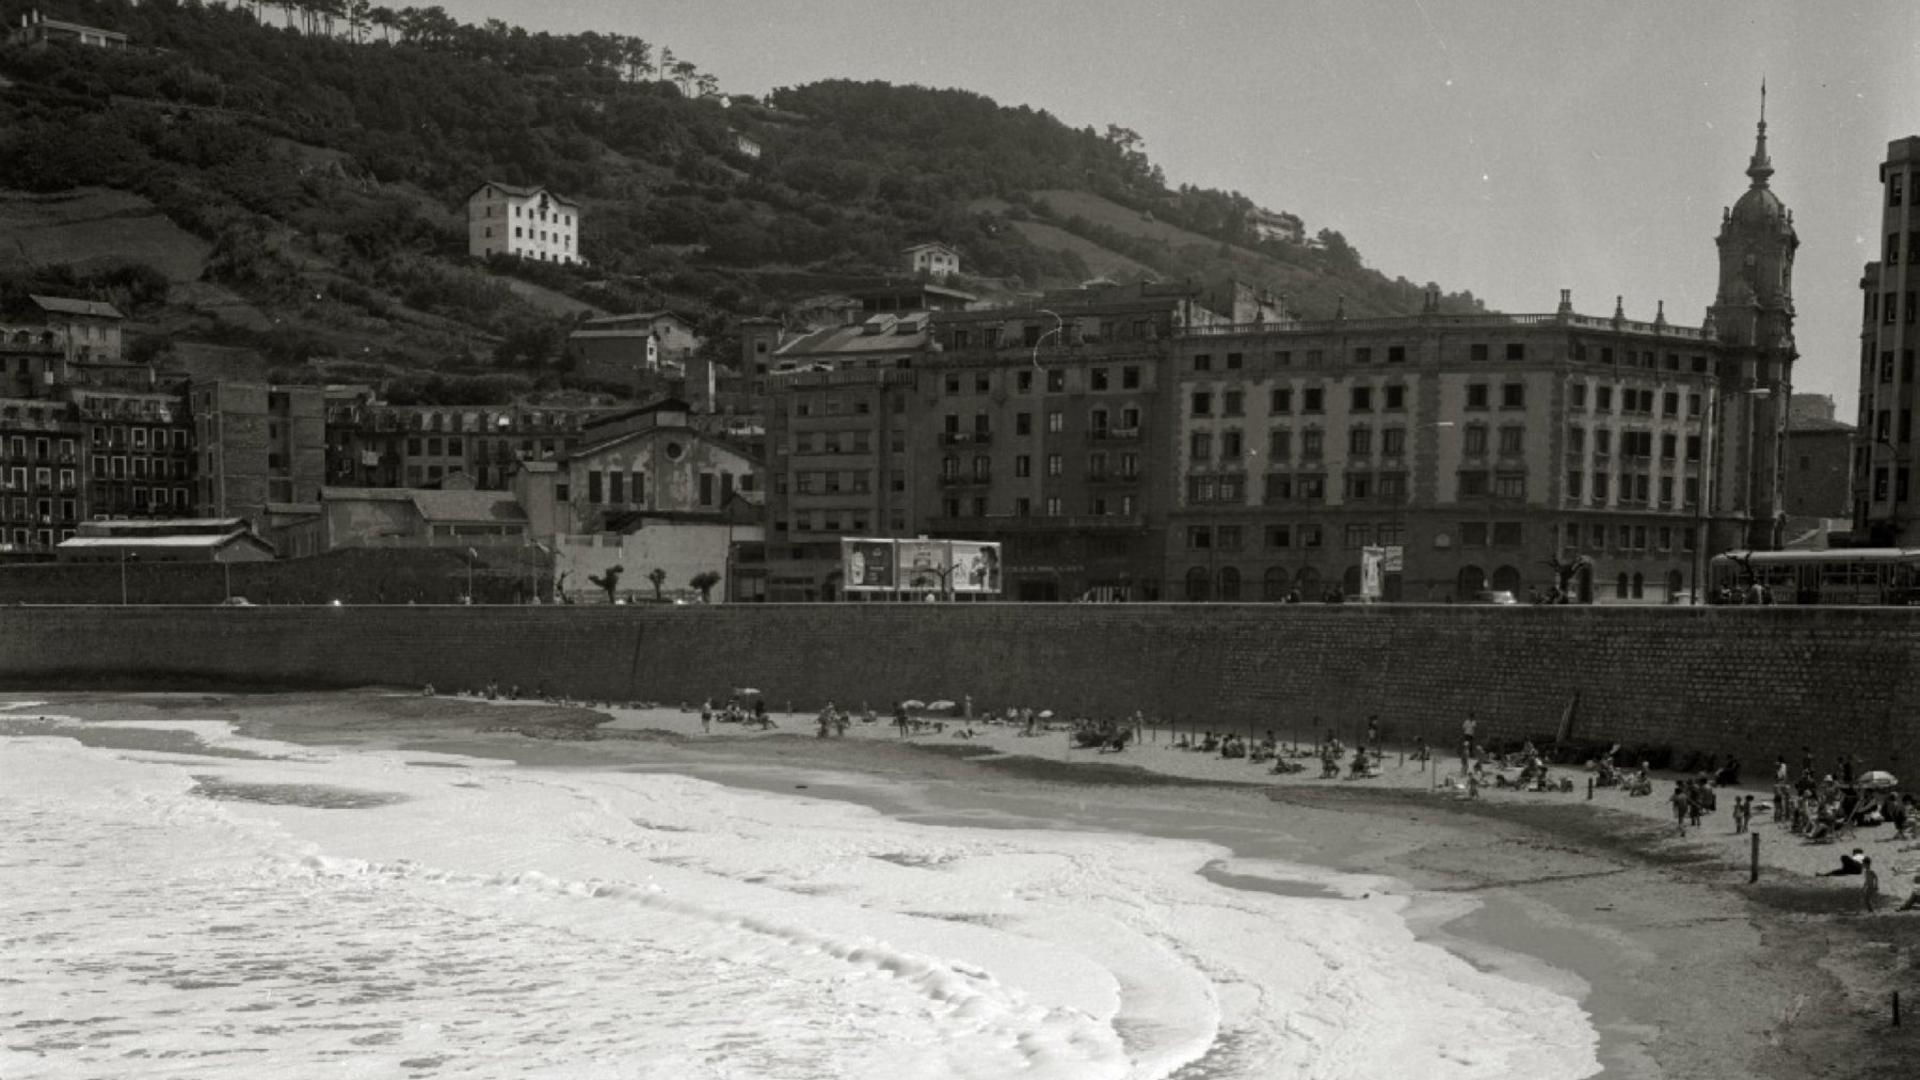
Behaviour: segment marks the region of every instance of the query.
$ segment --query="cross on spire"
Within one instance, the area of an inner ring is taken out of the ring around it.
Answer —
[[[1774,171],[1767,152],[1766,135],[1767,125],[1765,119],[1766,93],[1766,83],[1763,76],[1761,88],[1760,109],[1760,116],[1757,127],[1756,146],[1746,174],[1752,179],[1753,187],[1766,187],[1769,179]]]

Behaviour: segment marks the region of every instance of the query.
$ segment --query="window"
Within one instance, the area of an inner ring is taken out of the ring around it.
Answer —
[[[1488,360],[1490,355],[1490,346],[1485,343],[1475,343],[1470,345],[1470,360],[1477,362],[1484,362]]]
[[[1354,350],[1354,362],[1358,364],[1368,364],[1372,362],[1373,351],[1371,347],[1356,347]]]
[[[1264,498],[1267,503],[1274,503],[1283,502],[1291,499],[1293,494],[1292,479],[1288,474],[1270,474],[1265,477]]]
[[[1369,412],[1372,408],[1372,386],[1355,386],[1350,389],[1351,401],[1351,411],[1358,412]]]
[[[1404,363],[1406,359],[1406,350],[1405,346],[1394,345],[1388,347],[1387,359],[1388,363]]]
[[[1187,548],[1194,550],[1202,550],[1211,549],[1213,540],[1211,526],[1189,526],[1187,533]]]
[[[1499,452],[1503,455],[1518,455],[1524,452],[1524,428],[1516,426],[1505,426],[1500,429],[1499,438]]]
[[[1494,494],[1501,498],[1524,498],[1526,473],[1522,472],[1502,472],[1496,475]]]
[[[1376,479],[1376,494],[1383,499],[1402,499],[1406,494],[1406,474],[1397,472],[1380,474]]]
[[[1210,463],[1212,459],[1212,434],[1207,432],[1195,432],[1190,435],[1189,455],[1192,461],[1198,463]]]
[[[1505,383],[1502,388],[1502,409],[1519,409],[1525,407],[1525,383]]]
[[[1489,531],[1488,523],[1482,522],[1462,522],[1460,527],[1461,547],[1487,547]]]
[[[1063,456],[1058,453],[1047,454],[1046,463],[1047,476],[1056,477],[1063,475]]]
[[[1295,495],[1299,500],[1307,502],[1319,502],[1325,499],[1325,477],[1317,475],[1309,475],[1297,478],[1295,489]]]
[[[1371,529],[1369,525],[1362,523],[1345,525],[1343,536],[1343,547],[1350,549],[1357,549],[1367,546],[1371,541]]]
[[[1136,366],[1125,366],[1122,370],[1122,389],[1137,389],[1141,386],[1140,375],[1140,368]]]
[[[1609,500],[1611,474],[1604,472],[1594,472],[1592,479],[1592,486],[1593,499],[1596,504],[1604,504]]]
[[[1014,476],[1018,478],[1031,477],[1031,459],[1029,455],[1022,454],[1014,456]]]
[[[1092,368],[1089,373],[1090,389],[1094,391],[1106,391],[1109,387],[1109,374],[1106,368]]]
[[[1280,428],[1271,430],[1269,436],[1269,442],[1268,455],[1270,460],[1277,461],[1290,460],[1292,446],[1291,433],[1289,429]]]
[[[1225,367],[1229,370],[1238,370],[1242,368],[1243,364],[1243,354],[1238,352],[1228,352],[1225,358]]]
[[[1269,412],[1276,414],[1290,414],[1292,410],[1292,392],[1290,388],[1276,388],[1270,391],[1270,399]]]
[[[1061,433],[1064,429],[1064,413],[1055,409],[1047,414],[1047,431],[1051,433]]]
[[[1052,369],[1047,371],[1047,391],[1054,393],[1064,392],[1066,385],[1066,372],[1061,369]]]
[[[1221,434],[1221,460],[1226,461],[1237,461],[1242,457],[1243,447],[1243,440],[1241,432],[1236,430],[1229,430]]]
[[[1316,549],[1322,547],[1322,528],[1316,524],[1302,524],[1297,529],[1299,544],[1302,548],[1311,548]]]
[[[1567,496],[1569,500],[1577,502],[1583,500],[1584,486],[1584,472],[1577,470],[1570,470],[1566,475]]]
[[[1596,429],[1594,433],[1595,452],[1596,456],[1609,456],[1612,451],[1612,431],[1608,429]]]
[[[1524,361],[1526,357],[1525,345],[1520,343],[1510,343],[1506,345],[1505,353],[1507,361]]]
[[[1596,408],[1599,413],[1611,413],[1612,407],[1613,389],[1609,386],[1601,386],[1596,388]]]
[[[1292,531],[1289,525],[1282,524],[1265,526],[1265,545],[1270,549],[1285,549],[1291,547]]]
[[[1488,494],[1488,474],[1483,471],[1464,471],[1459,474],[1459,494],[1463,497],[1482,497]]]
[[[1195,372],[1206,372],[1211,370],[1211,354],[1195,354],[1192,358],[1191,370]]]
[[[1584,411],[1587,403],[1587,385],[1583,382],[1573,384],[1570,388],[1570,394],[1569,401],[1571,410]]]
[[[1483,410],[1488,407],[1489,397],[1489,387],[1485,384],[1476,383],[1468,385],[1466,389],[1466,408],[1473,410]]]
[[[1212,394],[1208,391],[1194,391],[1191,396],[1191,416],[1208,416],[1212,415]]]
[[[1677,391],[1668,391],[1663,394],[1662,407],[1663,415],[1670,418],[1679,416],[1679,395]]]
[[[1463,442],[1463,453],[1468,456],[1483,456],[1487,453],[1488,431],[1485,425],[1469,425],[1464,431]]]
[[[1372,433],[1370,429],[1364,426],[1357,426],[1349,430],[1349,455],[1356,457],[1370,457],[1372,450]]]
[[[1059,496],[1048,496],[1045,501],[1045,510],[1046,516],[1053,517],[1063,516],[1063,502]]]
[[[1301,457],[1306,460],[1319,460],[1323,455],[1323,449],[1324,433],[1316,428],[1301,432]]]
[[[1403,411],[1405,407],[1405,386],[1396,384],[1385,387],[1385,410],[1390,411]]]
[[[1343,494],[1345,499],[1349,501],[1365,500],[1370,497],[1371,485],[1371,478],[1368,474],[1348,472],[1343,478]]]
[[[990,373],[976,373],[974,380],[974,392],[977,394],[987,394],[990,390]]]
[[[1407,431],[1403,428],[1387,428],[1382,431],[1382,452],[1384,456],[1391,458],[1404,456]]]
[[[1222,550],[1239,550],[1243,545],[1243,531],[1241,526],[1235,525],[1221,525],[1216,529],[1215,542],[1217,547]]]
[[[1309,388],[1303,391],[1303,412],[1311,414],[1317,414],[1323,412],[1323,405],[1324,391],[1320,388]]]
[[[1222,408],[1224,416],[1233,417],[1243,416],[1243,392],[1238,390],[1230,390],[1224,392],[1222,396]]]
[[[1688,435],[1686,441],[1686,461],[1691,462],[1699,462],[1701,458],[1702,444],[1700,435]]]
[[[1032,388],[1032,371],[1028,370],[1021,370],[1016,375],[1016,388],[1017,392],[1030,392]]]

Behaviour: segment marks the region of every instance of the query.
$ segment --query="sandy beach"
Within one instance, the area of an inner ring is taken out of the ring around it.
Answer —
[[[1014,821],[1204,842],[1231,850],[1234,858],[1203,873],[1235,888],[1270,887],[1234,873],[1240,860],[1272,859],[1380,878],[1382,889],[1419,895],[1407,915],[1419,934],[1492,972],[1576,998],[1599,1033],[1600,1074],[1611,1077],[1906,1077],[1920,1047],[1912,1028],[1889,1026],[1890,994],[1903,987],[1914,1001],[1920,914],[1859,916],[1858,879],[1819,878],[1838,858],[1836,846],[1804,844],[1761,817],[1761,882],[1747,884],[1747,837],[1734,835],[1726,807],[1685,838],[1674,837],[1660,783],[1653,798],[1631,799],[1616,791],[1534,794],[1492,789],[1470,801],[1438,788],[1434,774],[1392,749],[1378,779],[1325,781],[1171,747],[1170,733],[1153,732],[1121,754],[1072,749],[1065,734],[1025,735],[1010,726],[974,723],[970,739],[947,732],[903,738],[889,724],[854,724],[845,738],[817,738],[812,717],[776,714],[777,728],[764,734],[717,723],[704,733],[696,710],[501,703],[367,691],[350,695],[44,695],[46,708],[92,720],[134,721],[183,715],[224,720],[251,737],[310,745],[354,745],[499,758],[546,768],[656,768],[739,786],[867,805],[918,825],[977,820],[983,802]],[[1903,900],[1920,865],[1920,852],[1880,831],[1857,841],[1880,865],[1887,899]],[[1202,1059],[1176,1076],[1239,1076],[1229,1061]]]

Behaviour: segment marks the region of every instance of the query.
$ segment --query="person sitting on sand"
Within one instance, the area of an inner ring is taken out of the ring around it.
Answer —
[[[1653,795],[1653,782],[1646,770],[1642,769],[1636,772],[1628,782],[1627,793],[1630,797],[1644,797]]]
[[[1869,860],[1864,854],[1863,849],[1856,848],[1849,854],[1841,854],[1839,868],[1825,872],[1822,876],[1852,876],[1862,874],[1865,865]]]

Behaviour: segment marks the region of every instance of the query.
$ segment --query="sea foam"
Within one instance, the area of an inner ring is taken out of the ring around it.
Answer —
[[[13,1032],[0,1056],[4,1076],[171,1075],[206,1077],[338,1075],[963,1078],[1250,1077],[1582,1077],[1598,1071],[1595,1033],[1574,999],[1497,976],[1413,936],[1401,896],[1382,895],[1379,881],[1238,860],[1235,875],[1309,875],[1325,898],[1221,887],[1199,873],[1229,854],[1208,844],[1063,830],[956,828],[904,823],[857,805],[748,791],[669,773],[539,769],[424,754],[289,746],[236,738],[222,723],[167,723],[261,758],[194,758],[85,748],[56,734],[0,739],[6,889],[0,896],[0,945],[14,963],[0,1017]],[[323,787],[381,796],[361,802],[252,801],[195,794],[210,776],[226,791]]]

